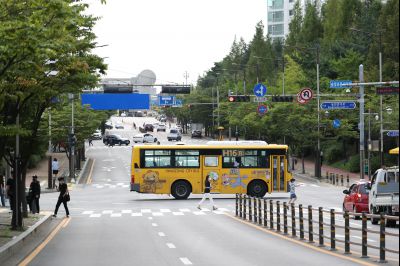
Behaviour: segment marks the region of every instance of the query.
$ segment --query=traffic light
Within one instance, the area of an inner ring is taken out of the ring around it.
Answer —
[[[232,96],[228,96],[228,101],[231,102],[250,102],[250,96],[246,95],[230,95]]]
[[[279,95],[277,96],[272,96],[272,102],[293,102],[294,97],[292,96],[287,96]]]
[[[76,144],[77,139],[76,138],[75,134],[70,134],[72,133],[68,134],[68,142],[70,146],[75,146]]]

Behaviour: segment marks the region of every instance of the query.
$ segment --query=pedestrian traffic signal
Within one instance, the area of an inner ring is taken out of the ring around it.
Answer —
[[[285,96],[279,95],[277,96],[272,96],[272,102],[293,102],[294,97],[292,96]]]
[[[70,133],[69,135],[68,133],[68,142],[70,146],[75,146],[77,141],[75,134]]]
[[[246,95],[232,95],[228,97],[228,101],[231,102],[250,102],[250,96]]]

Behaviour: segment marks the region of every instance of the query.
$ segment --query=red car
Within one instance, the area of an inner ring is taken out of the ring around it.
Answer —
[[[350,186],[350,188],[343,191],[345,195],[345,197],[343,203],[343,211],[347,210],[347,211],[355,213],[360,213],[364,212],[369,213],[369,205],[368,207],[369,200],[370,182],[366,181],[360,181]],[[359,218],[359,216],[355,216],[355,220]]]

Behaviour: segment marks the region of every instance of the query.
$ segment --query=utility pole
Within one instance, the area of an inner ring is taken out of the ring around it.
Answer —
[[[364,106],[365,102],[364,95],[364,85],[360,85],[359,90],[360,97],[359,101],[360,107],[359,113],[360,111],[360,119],[359,123],[360,135],[359,143],[360,149],[360,179],[364,179],[364,166],[365,150],[365,146],[364,119]],[[362,64],[359,67],[359,82],[362,83],[364,82],[364,68]]]
[[[48,151],[48,188],[51,189],[53,188],[52,167],[52,150],[51,131],[51,108],[49,108],[48,111],[48,132],[49,136]]]
[[[316,49],[317,55],[317,60],[316,64],[317,72],[317,127],[318,125],[317,134],[318,134],[317,141],[317,150],[316,154],[315,171],[315,175],[317,178],[321,178],[321,153],[320,134],[320,84],[319,73],[320,55],[319,46],[317,46],[317,51]]]
[[[384,164],[384,147],[383,124],[383,95],[380,95],[380,162],[381,168]],[[380,30],[379,33],[379,81],[381,82],[383,81],[382,66],[382,34]]]
[[[69,95],[71,102],[71,127],[70,132],[71,136],[70,141],[71,139],[70,148],[70,170],[69,181],[73,181],[72,180],[73,177],[75,181],[75,141],[74,122],[74,96],[71,92]],[[68,182],[68,180],[65,181]]]

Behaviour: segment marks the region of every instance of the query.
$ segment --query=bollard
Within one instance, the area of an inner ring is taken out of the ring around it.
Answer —
[[[367,217],[364,211],[362,214],[362,258],[368,258],[367,245],[368,245],[367,240]]]
[[[282,231],[281,230],[280,221],[280,201],[277,201],[276,203],[277,207],[276,205],[277,215],[277,222],[276,227],[278,232]]]
[[[262,213],[261,202],[261,198],[258,198],[258,221],[259,225],[262,225]]]
[[[349,188],[350,181],[349,174],[347,174],[346,180],[347,178],[346,182],[347,180],[347,188]]]
[[[304,240],[304,224],[303,211],[303,207],[301,203],[299,206],[299,218],[300,234],[300,240]]]
[[[318,210],[319,212],[319,246],[322,247],[324,246],[324,233],[323,216],[323,210],[322,212],[323,208],[321,207],[320,206]]]
[[[340,175],[336,174],[336,186],[340,185],[339,184],[339,176]]]
[[[252,221],[252,216],[253,218],[252,213],[252,199],[251,201],[252,197],[250,196],[248,196],[249,202],[248,201],[249,209],[249,221]]]
[[[344,183],[344,179],[343,174],[340,175],[341,181],[341,185],[343,188]]]
[[[257,223],[257,211],[258,213],[257,206],[257,198],[255,197],[253,197],[253,217],[254,217],[253,219],[254,223]]]
[[[349,217],[349,213],[346,209],[344,216],[345,220],[345,254],[351,254],[350,249],[350,224]]]
[[[330,215],[331,231],[331,250],[334,251],[336,250],[335,235],[335,228],[336,230],[335,223],[335,211],[336,210],[332,209],[330,211]]]
[[[330,172],[326,171],[326,182],[329,183],[329,173]]]
[[[243,197],[243,204],[244,202],[243,211],[243,219],[246,220],[247,218],[247,208],[246,201],[247,203],[246,196],[245,194]]]
[[[287,204],[285,201],[283,204],[283,214],[284,218],[283,216],[284,222],[284,234],[286,235],[288,234],[288,230],[287,215]]]
[[[332,184],[332,173],[330,173],[329,179],[331,180],[329,180],[330,182],[328,183]]]
[[[380,252],[380,256],[379,263],[384,263],[386,262],[385,255],[385,219],[383,212],[382,214],[381,212],[380,217],[380,249],[379,247]]]
[[[237,217],[239,213],[238,200],[239,202],[238,197],[239,197],[237,193],[236,194],[235,209],[235,214]]]
[[[268,200],[264,199],[264,227],[265,227],[269,226],[267,224],[267,218],[268,220],[267,213],[267,201]]]
[[[274,201],[270,200],[270,229],[273,229],[274,228],[273,213],[273,202]]]
[[[312,211],[312,207],[310,204],[308,207],[308,224],[309,238],[309,242],[311,243],[315,242],[313,240],[313,226],[312,213],[313,209]]]
[[[294,203],[291,203],[291,212],[292,228],[292,237],[295,237],[296,235],[296,226],[295,211],[295,207]]]
[[[242,200],[242,194],[239,194],[239,217],[242,218],[243,218],[243,213],[242,206],[243,208],[242,203],[243,203]]]

